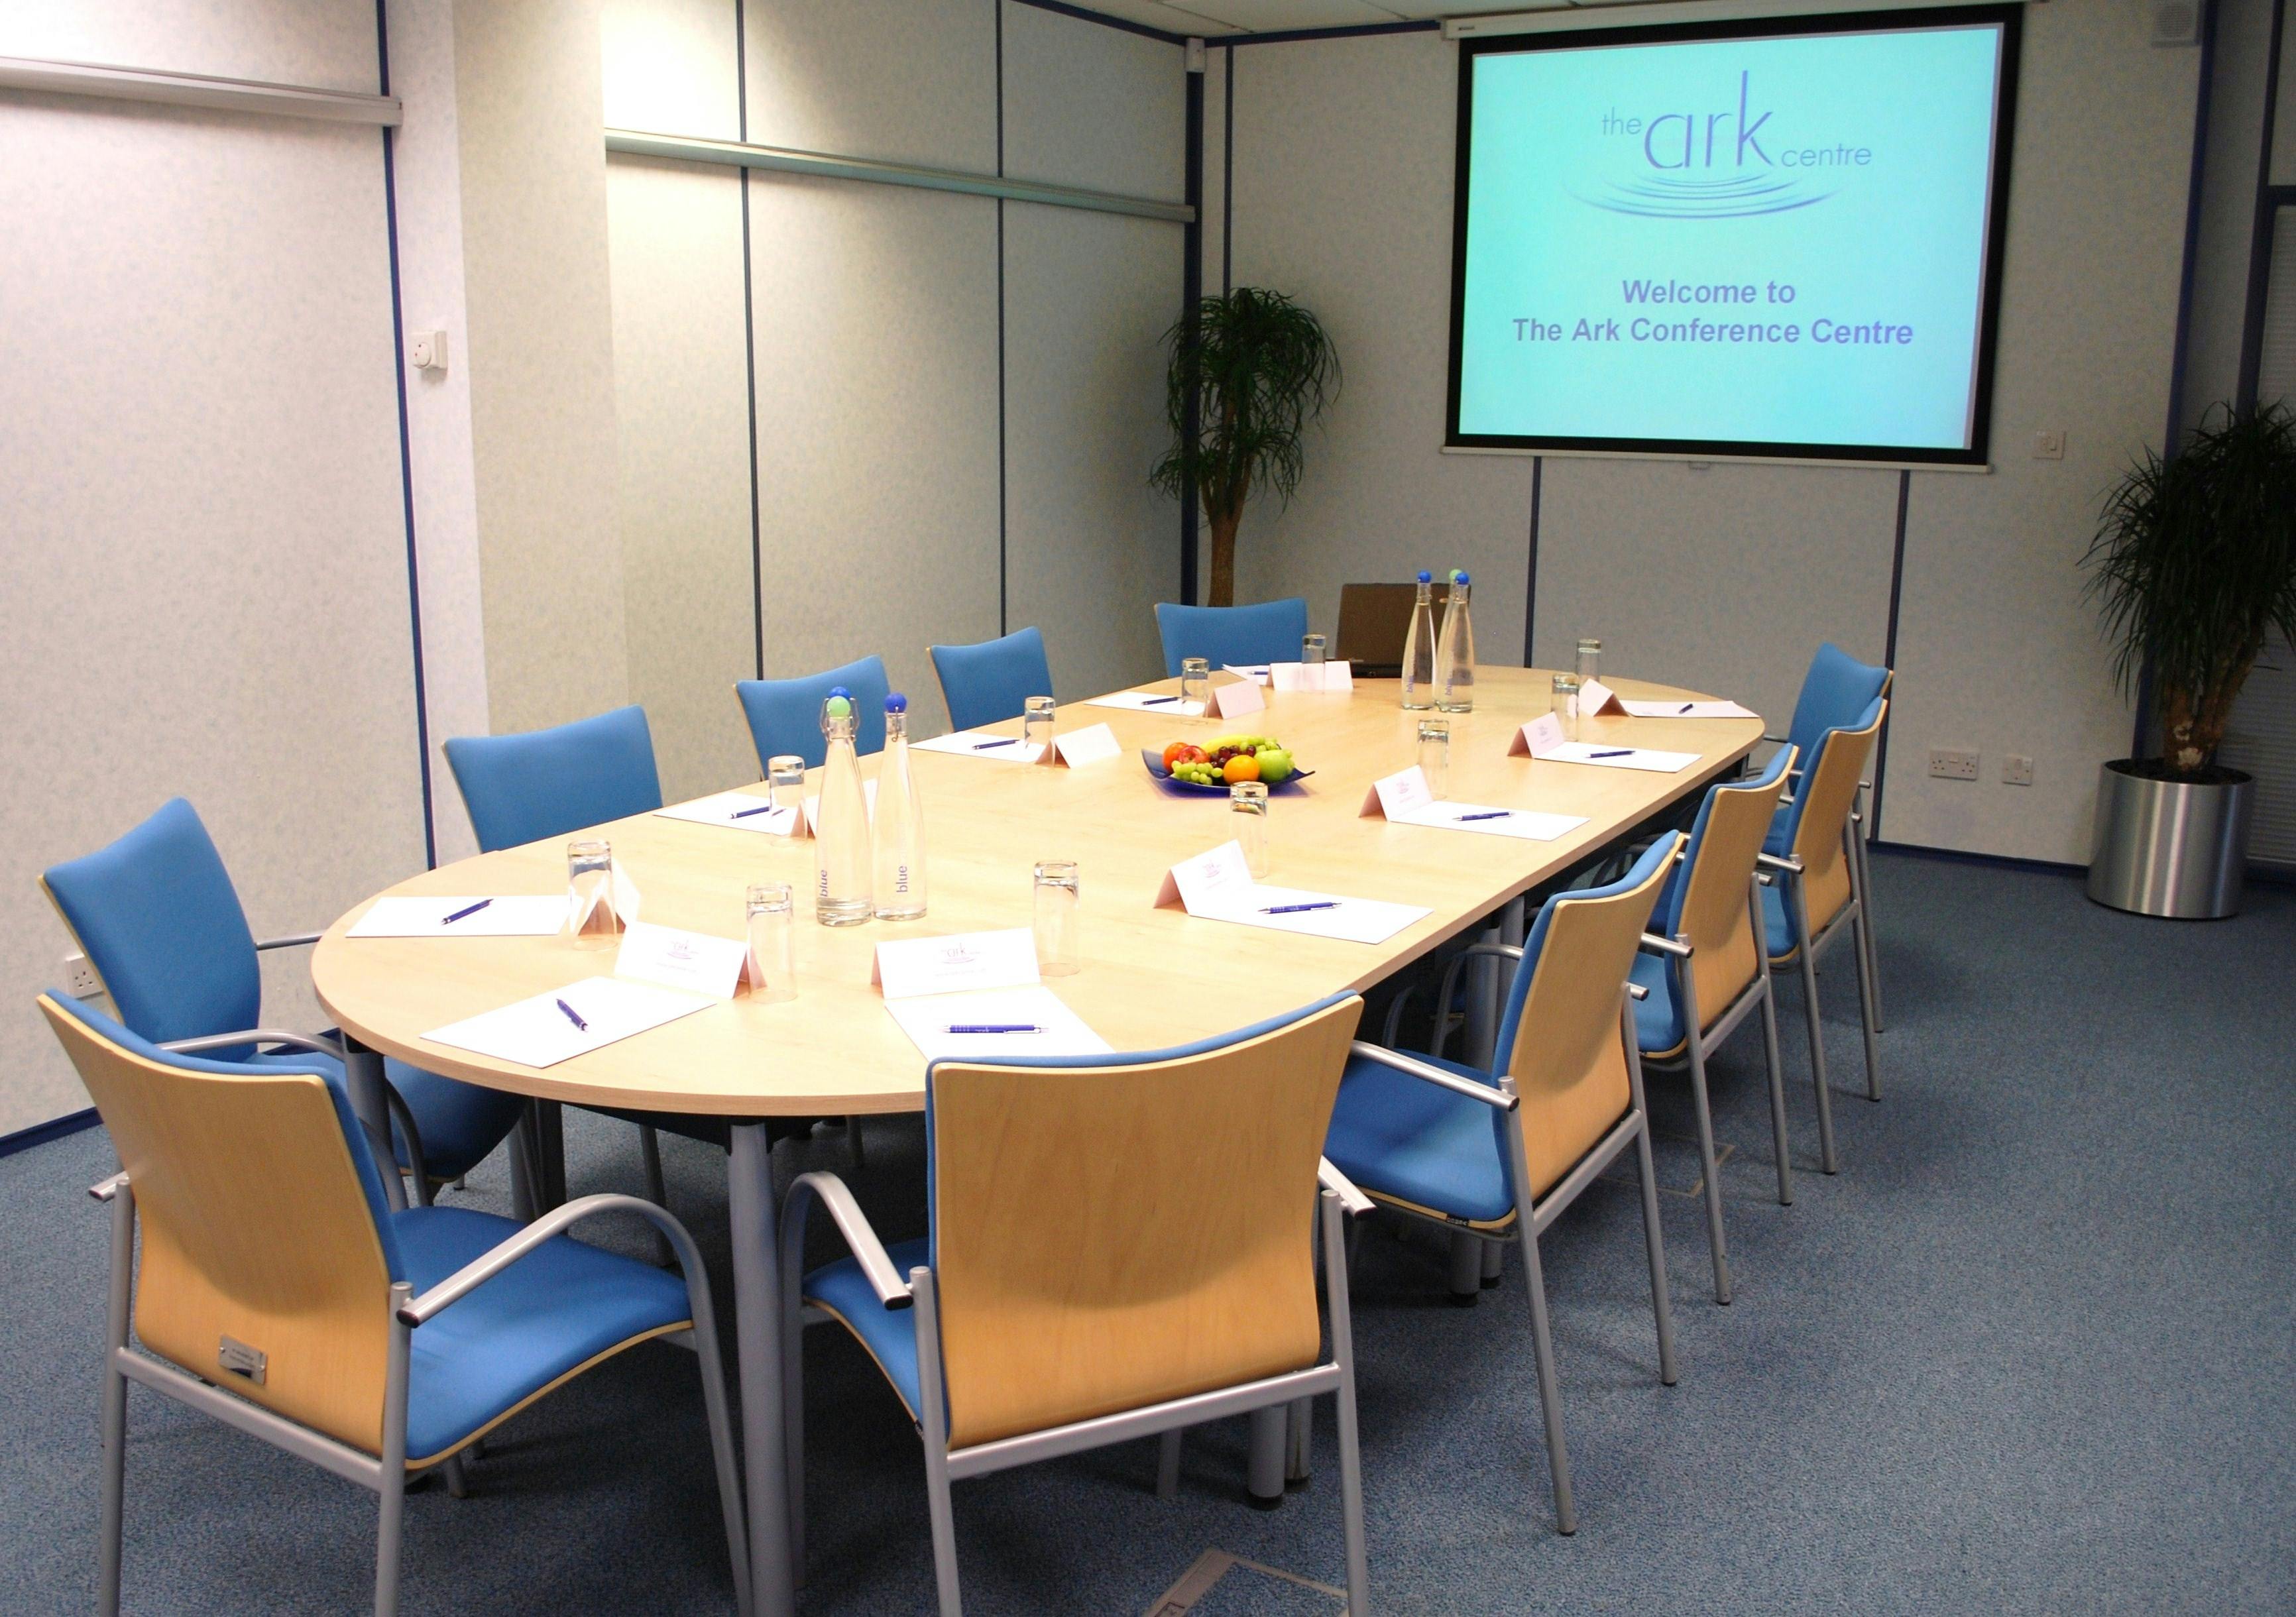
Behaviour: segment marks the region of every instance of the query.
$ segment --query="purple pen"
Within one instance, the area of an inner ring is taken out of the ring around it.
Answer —
[[[441,925],[450,924],[466,918],[489,906],[492,902],[491,898],[486,898],[444,916]]]
[[[1263,908],[1259,913],[1270,915],[1288,914],[1338,907],[1340,901],[1319,901],[1316,902],[1298,903]]]
[[[1455,817],[1455,822],[1465,822],[1485,821],[1511,816],[1513,811],[1498,810],[1473,813]]]
[[[1602,758],[1617,757],[1631,755],[1635,749],[1611,749],[1592,752],[1587,755],[1591,758]]]
[[[983,750],[1018,744],[1018,738],[1003,738],[984,742],[973,744],[973,750]]]
[[[1142,706],[1151,706],[1179,702],[1182,698],[1176,695],[1164,695],[1144,698]]]
[[[579,1031],[586,1032],[588,1025],[585,1019],[574,1010],[567,1001],[560,998],[554,1000],[557,1007],[574,1025]]]
[[[776,805],[767,804],[757,807],[735,812],[731,817],[735,820],[772,813]]]

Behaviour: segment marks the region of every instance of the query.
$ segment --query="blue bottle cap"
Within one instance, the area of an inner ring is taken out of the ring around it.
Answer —
[[[849,689],[842,686],[832,687],[828,694],[830,698],[850,698],[851,693]]]
[[[1426,570],[1422,570],[1417,573],[1416,579],[1419,584],[1430,584],[1432,580],[1432,576],[1431,572]]]
[[[1471,576],[1466,571],[1455,569],[1452,577],[1453,583],[1459,585],[1466,585],[1471,584]]]
[[[884,702],[884,710],[889,714],[900,714],[906,712],[908,705],[905,694],[898,692],[893,692],[889,694]]]

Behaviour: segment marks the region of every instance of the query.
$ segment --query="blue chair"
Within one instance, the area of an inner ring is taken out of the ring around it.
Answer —
[[[261,951],[313,943],[317,933],[256,941],[220,854],[191,804],[177,796],[108,846],[45,870],[42,886],[111,997],[123,1024],[153,1043],[200,1049],[226,1061],[318,1063],[340,1074],[343,1049],[336,1035],[308,1036],[261,1026]],[[391,1058],[385,1060],[386,1095],[396,1122],[396,1146],[384,1147],[411,1173],[416,1203],[427,1203],[432,1181],[458,1179],[493,1151],[515,1124],[522,1104],[518,1098],[455,1081]]]
[[[1646,992],[1628,980],[1645,926],[1683,839],[1672,831],[1658,839],[1622,879],[1597,888],[1557,894],[1543,905],[1523,947],[1478,943],[1472,951],[1514,958],[1515,967],[1489,1071],[1436,1057],[1412,1058],[1360,1041],[1352,1047],[1324,1155],[1372,1200],[1460,1234],[1492,1242],[1519,1241],[1523,1254],[1538,1377],[1560,1531],[1577,1527],[1537,1237],[1629,1146],[1636,1148],[1661,1383],[1677,1380],[1661,1233],[1632,1002]]]
[[[951,1482],[1142,1436],[1164,1433],[1166,1474],[1177,1481],[1177,1436],[1184,1426],[1246,1412],[1270,1412],[1323,1393],[1336,1393],[1349,1612],[1368,1612],[1342,1211],[1368,1208],[1317,1155],[1363,1002],[1348,994],[1225,1036],[1150,1054],[932,1064],[926,1080],[930,1234],[887,1249],[834,1174],[807,1172],[791,1187],[782,1228],[792,1550],[802,1565],[802,1324],[833,1319],[858,1339],[890,1381],[922,1438],[941,1613],[961,1611],[950,1493]],[[852,1255],[800,1277],[808,1213],[816,1201],[832,1214]],[[1309,1208],[1319,1207],[1332,1354],[1321,1353],[1314,1244],[1300,1237]]]
[[[1791,1205],[1792,1196],[1784,1094],[1771,982],[1763,954],[1763,916],[1757,860],[1796,754],[1790,745],[1778,752],[1755,778],[1710,787],[1693,822],[1682,858],[1658,900],[1630,979],[1648,992],[1635,1006],[1638,1046],[1646,1076],[1653,1066],[1687,1072],[1691,1080],[1702,1159],[1716,1301],[1726,1304],[1731,1297],[1719,1177],[1708,1088],[1707,1055],[1757,1010],[1760,1013],[1771,1106],[1779,1202]]]
[[[1870,925],[1857,875],[1863,839],[1855,813],[1860,787],[1887,713],[1887,698],[1875,697],[1852,723],[1821,732],[1794,796],[1783,811],[1788,835],[1785,853],[1763,852],[1759,860],[1773,879],[1762,892],[1767,964],[1772,972],[1798,969],[1801,978],[1825,1170],[1833,1172],[1833,1147],[1815,969],[1816,954],[1846,929],[1854,940],[1869,1099],[1880,1099],[1876,1035],[1879,1031],[1878,999],[1872,968]]]
[[[630,706],[553,728],[512,735],[449,739],[443,745],[481,850],[490,852],[554,837],[663,806],[649,725],[642,707]]]
[[[997,639],[972,645],[930,647],[930,651],[955,730],[969,730],[1021,715],[1028,697],[1053,695],[1053,686],[1041,632],[1033,625]]]
[[[1818,741],[1827,730],[1855,727],[1872,702],[1890,693],[1894,671],[1857,661],[1831,642],[1822,643],[1805,677],[1787,736],[1765,736],[1765,740],[1789,742],[1797,751],[1801,767],[1789,775],[1790,792],[1799,788],[1800,772],[1814,766]],[[1873,947],[1869,867],[1864,836],[1860,836],[1853,851],[1849,877],[1866,918],[1864,935],[1865,969],[1874,984],[1873,1000],[1875,1027],[1881,1026],[1877,956]],[[1783,804],[1765,844],[1766,851],[1779,856],[1788,853],[1792,837]],[[1857,805],[1861,827],[1868,822],[1864,810],[1872,789],[1870,781],[1860,781]]]
[[[817,674],[788,679],[736,681],[734,689],[743,708],[763,772],[774,756],[793,755],[803,757],[808,769],[824,765],[827,745],[821,729],[821,706],[833,688],[843,686],[850,694],[857,709],[857,753],[865,755],[881,751],[884,745],[883,703],[891,688],[882,657],[873,655]]]
[[[61,993],[37,1001],[94,1099],[125,1170],[93,1188],[113,1213],[108,1336],[103,1380],[99,1611],[119,1610],[127,1383],[131,1380],[380,1494],[374,1609],[397,1610],[403,1495],[408,1478],[442,1467],[459,1493],[458,1457],[487,1433],[584,1370],[647,1339],[675,1335],[696,1350],[737,1598],[748,1604],[744,1522],[707,1275],[688,1232],[662,1209],[626,1196],[589,1196],[529,1227],[468,1208],[387,1208],[381,1176],[332,1063],[217,1061],[172,1054]],[[570,1239],[563,1229],[609,1210],[645,1217],[674,1247],[684,1278]]]
[[[1169,677],[1178,677],[1184,657],[1204,657],[1215,671],[1225,666],[1256,666],[1299,659],[1309,621],[1305,598],[1289,598],[1242,607],[1215,608],[1160,603],[1154,608]]]

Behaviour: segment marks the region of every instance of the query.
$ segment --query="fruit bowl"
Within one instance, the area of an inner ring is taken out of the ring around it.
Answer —
[[[1219,772],[1210,780],[1185,778],[1164,762],[1168,751],[1144,748],[1140,756],[1150,775],[1171,791],[1199,795],[1226,796],[1230,785]],[[1279,750],[1272,739],[1259,738],[1222,738],[1214,749],[1251,752]],[[1267,783],[1270,794],[1280,795],[1293,789],[1296,782],[1313,773],[1291,764],[1288,751],[1279,752],[1288,769],[1282,780]],[[1198,751],[1194,762],[1203,764],[1204,753]],[[1228,742],[1235,743],[1231,749],[1222,746]],[[1187,770],[1185,761],[1177,766]]]

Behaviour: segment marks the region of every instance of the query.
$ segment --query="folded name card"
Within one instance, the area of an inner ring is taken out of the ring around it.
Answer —
[[[1231,719],[1266,709],[1265,697],[1259,684],[1246,678],[1214,687],[1211,692],[1211,709],[1219,718]]]
[[[1542,756],[1546,749],[1565,744],[1566,739],[1561,717],[1551,713],[1522,725],[1510,740],[1509,756]]]
[[[1119,756],[1122,749],[1111,727],[1103,723],[1056,735],[1054,743],[1054,758],[1057,764],[1070,767],[1080,767]]]
[[[716,1000],[732,1000],[743,976],[748,953],[744,941],[635,921],[626,930],[614,968],[616,976],[706,995]]]
[[[1203,716],[1206,706],[1203,702],[1185,701],[1175,693],[1160,693],[1143,691],[1120,691],[1086,699],[1085,705],[1160,715],[1175,715],[1192,718]]]
[[[1624,715],[1628,711],[1616,693],[1598,680],[1588,680],[1583,683],[1576,698],[1578,715],[1582,717],[1606,715]]]
[[[1422,769],[1416,765],[1374,781],[1359,808],[1359,818],[1377,815],[1395,821],[1434,802],[1433,794]]]
[[[766,799],[736,789],[655,811],[658,816],[698,823],[717,825],[786,837],[803,834],[800,813],[793,808],[777,808]]]
[[[1017,738],[992,736],[980,731],[962,731],[910,744],[914,750],[945,753],[1007,763],[1033,764],[1040,762],[1047,755],[1045,744],[1027,742]]]
[[[1636,717],[1674,717],[1701,719],[1744,718],[1756,719],[1760,716],[1734,701],[1722,700],[1681,702],[1639,700],[1624,700],[1620,704],[1625,714]]]
[[[1017,928],[890,941],[876,945],[871,979],[889,1000],[950,992],[1018,987],[1039,983],[1033,928]]]
[[[1234,674],[1263,686],[1269,684],[1272,677],[1272,665],[1223,665],[1223,671]]]
[[[1277,691],[1334,693],[1351,692],[1353,689],[1351,662],[1340,660],[1314,665],[1297,662],[1281,662],[1269,666],[1273,687]]]

